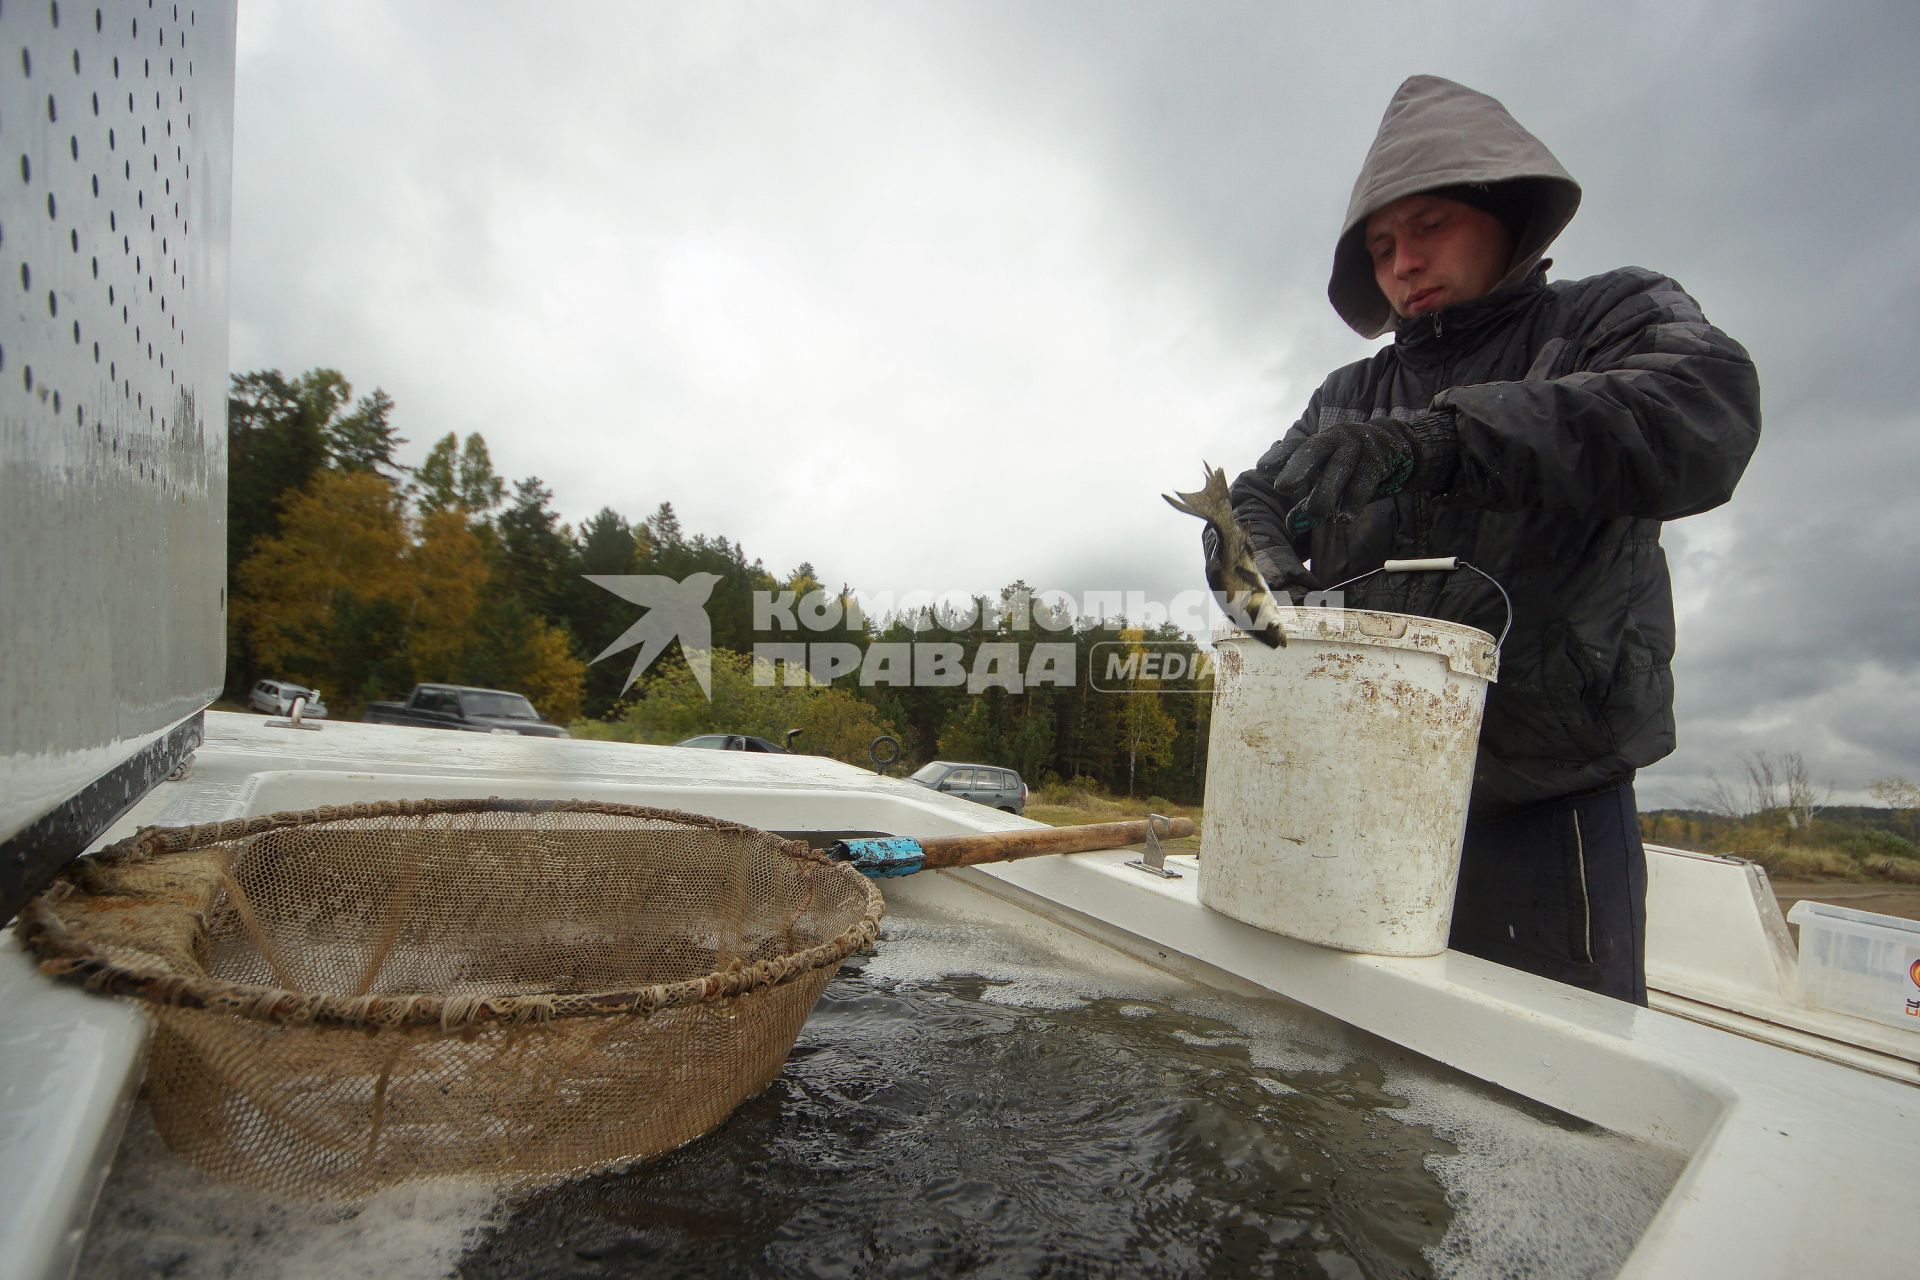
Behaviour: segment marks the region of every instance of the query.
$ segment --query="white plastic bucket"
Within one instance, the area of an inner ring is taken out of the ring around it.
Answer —
[[[1440,620],[1367,610],[1280,609],[1289,644],[1278,650],[1238,634],[1217,642],[1199,894],[1209,908],[1283,935],[1343,950],[1402,956],[1433,955],[1446,947],[1487,685],[1497,677],[1497,643],[1485,632]]]

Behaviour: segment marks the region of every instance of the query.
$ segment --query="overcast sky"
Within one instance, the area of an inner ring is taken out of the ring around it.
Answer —
[[[1140,590],[1159,600],[1198,586],[1197,525],[1156,495],[1197,482],[1202,458],[1239,471],[1290,425],[1326,372],[1373,349],[1338,322],[1323,293],[1333,237],[1360,160],[1400,79],[1443,74],[1500,97],[1586,187],[1583,209],[1552,252],[1558,277],[1642,264],[1675,276],[1758,361],[1766,406],[1761,448],[1730,507],[1666,527],[1680,616],[1680,752],[1642,775],[1642,807],[1682,803],[1739,769],[1739,750],[1799,751],[1845,795],[1887,772],[1920,777],[1920,331],[1919,5],[1613,5],[1273,3],[412,4],[245,2],[240,14],[234,174],[233,369],[338,367],[360,390],[387,389],[412,462],[446,431],[483,433],[504,476],[541,476],[570,522],[609,505],[635,521],[671,500],[688,531],[728,535],[777,574],[810,560],[825,581],[871,591],[993,591],[1016,578],[1061,591]]]

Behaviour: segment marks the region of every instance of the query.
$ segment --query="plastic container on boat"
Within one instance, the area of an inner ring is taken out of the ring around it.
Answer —
[[[1798,974],[1801,1000],[1808,1005],[1920,1031],[1920,922],[1805,900],[1793,905],[1787,918],[1800,929]]]
[[[1207,907],[1288,937],[1350,951],[1407,956],[1436,955],[1446,944],[1487,686],[1497,674],[1495,638],[1470,626],[1373,610],[1281,609],[1289,644],[1276,650],[1237,634],[1218,641],[1199,891]]]

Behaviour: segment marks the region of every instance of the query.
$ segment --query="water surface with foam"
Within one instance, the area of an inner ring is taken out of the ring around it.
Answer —
[[[849,962],[821,1000],[778,1081],[705,1138],[650,1164],[504,1200],[476,1187],[441,1183],[387,1192],[357,1207],[316,1210],[213,1184],[173,1158],[138,1116],[89,1239],[82,1275],[604,1277],[640,1274],[738,1276],[1366,1276],[1612,1275],[1680,1171],[1680,1156],[1577,1123],[1282,1002],[1211,992],[1042,925],[1015,931],[944,911],[920,910],[895,899],[879,952]]]

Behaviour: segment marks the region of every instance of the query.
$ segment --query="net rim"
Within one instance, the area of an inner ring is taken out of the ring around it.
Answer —
[[[714,1003],[798,980],[877,943],[884,903],[877,888],[856,870],[806,846],[750,826],[683,811],[591,800],[487,798],[482,799],[388,800],[290,811],[181,827],[145,827],[74,865],[21,911],[17,925],[20,939],[48,975],[81,983],[89,989],[161,1005],[234,1015],[271,1024],[369,1029],[422,1028],[455,1031],[500,1024],[533,1024],[568,1018],[638,1016]],[[71,894],[90,892],[83,883],[96,868],[149,861],[283,829],[367,818],[489,813],[591,813],[658,821],[771,841],[783,855],[853,878],[865,896],[860,919],[827,942],[749,965],[738,961],[697,978],[596,992],[548,992],[510,996],[373,995],[359,996],[298,992],[275,986],[237,983],[120,963],[69,933],[53,908]]]

